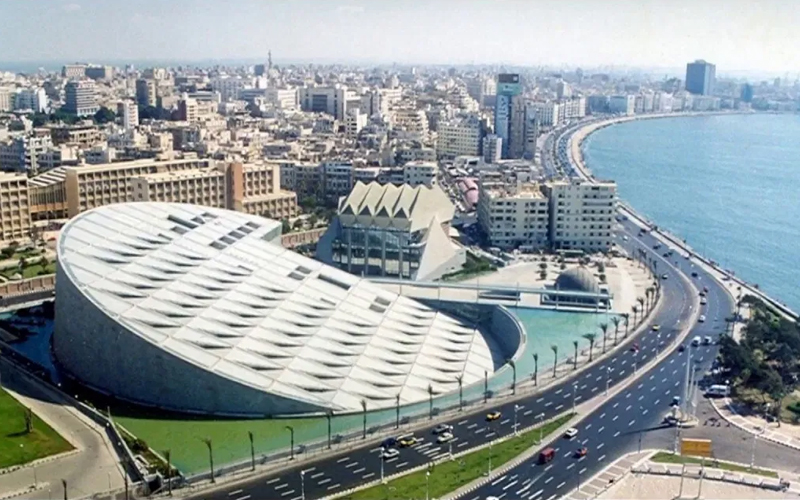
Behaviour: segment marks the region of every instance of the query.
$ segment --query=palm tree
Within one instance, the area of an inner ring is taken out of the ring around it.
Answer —
[[[362,439],[366,439],[366,435],[367,413],[367,402],[365,399],[361,399],[360,402],[363,412],[363,430]]]
[[[533,353],[534,365],[534,371],[533,376],[534,384],[538,386],[538,353]]]
[[[645,310],[644,306],[645,302],[645,299],[641,296],[636,299],[639,304],[639,308],[642,312],[642,316],[641,320],[644,320]]]
[[[637,316],[639,309],[637,305],[633,305],[631,309],[632,309],[633,314],[634,318],[634,325],[636,324]]]
[[[556,376],[556,371],[558,355],[558,346],[554,344],[550,346],[554,354],[553,375],[554,379]]]
[[[619,326],[622,320],[619,316],[613,316],[611,319],[612,323],[613,323],[615,328],[614,333],[614,344],[616,347],[617,343],[617,339]]]
[[[654,259],[652,262],[652,270],[654,275],[657,274],[657,261]]]
[[[516,378],[517,374],[516,369],[516,364],[514,360],[509,358],[505,361],[511,366],[512,370],[512,394],[516,394]]]
[[[599,326],[603,333],[603,345],[602,352],[605,353],[606,351],[606,340],[608,327],[609,325],[605,323],[603,323],[599,325]]]
[[[593,356],[593,349],[594,343],[596,339],[597,334],[592,332],[593,333],[587,333],[583,335],[583,339],[584,338],[588,340],[590,344],[589,361],[591,363]]]
[[[428,390],[429,398],[429,419],[432,419],[433,401],[433,394],[434,392],[431,384],[429,384],[427,390]]]
[[[574,342],[573,340],[574,348],[574,358],[573,362],[574,366],[574,370],[577,370],[578,350],[578,342],[576,339]]]
[[[627,339],[630,314],[626,312],[621,315],[624,321],[625,329],[625,339],[626,337]]]
[[[459,388],[459,411],[463,411],[463,375],[464,374],[456,376],[456,378]]]

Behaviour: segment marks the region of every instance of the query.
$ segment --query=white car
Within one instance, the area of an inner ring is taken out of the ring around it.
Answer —
[[[706,305],[707,304],[707,300],[706,297],[702,297],[700,301],[701,306],[702,305]]]
[[[393,458],[399,456],[399,452],[397,449],[393,448],[388,448],[390,449],[384,449],[381,454],[381,458],[388,459]]]
[[[564,437],[568,439],[571,439],[578,435],[578,429],[574,428],[570,428],[565,432]]]
[[[701,337],[699,336],[695,336],[692,340],[691,344],[693,345],[691,346],[699,346],[701,343]]]
[[[439,443],[445,443],[450,441],[454,439],[454,435],[452,433],[448,432],[444,432],[438,436],[437,441]]]
[[[705,322],[706,318],[704,315],[700,315],[698,319],[699,322]]]
[[[437,425],[433,430],[433,434],[441,434],[447,432],[452,432],[453,428],[453,426],[449,424],[443,424],[445,423]]]

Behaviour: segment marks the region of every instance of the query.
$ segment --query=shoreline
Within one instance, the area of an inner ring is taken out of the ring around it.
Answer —
[[[796,322],[800,316],[793,310],[781,302],[770,297],[764,292],[747,282],[736,276],[734,271],[722,268],[718,263],[702,255],[687,245],[683,239],[660,228],[656,222],[650,220],[636,211],[633,207],[623,202],[618,206],[638,223],[653,230],[670,246],[691,254],[697,262],[707,267],[718,281],[727,289],[727,284],[733,284],[741,288],[741,292],[754,296],[762,300],[775,309],[788,319]],[[737,114],[757,114],[757,112],[749,111],[734,112],[666,113],[648,115],[613,117],[584,125],[573,132],[569,140],[569,160],[581,178],[593,182],[597,180],[585,162],[583,157],[582,144],[591,134],[603,128],[621,123],[645,119],[674,118]],[[738,299],[734,296],[734,302]]]

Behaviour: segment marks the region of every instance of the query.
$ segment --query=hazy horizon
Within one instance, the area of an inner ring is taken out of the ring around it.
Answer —
[[[796,75],[800,69],[800,33],[794,29],[800,19],[800,9],[794,9],[792,0],[767,0],[757,3],[741,0],[693,2],[686,0],[621,0],[611,3],[601,0],[573,0],[568,2],[547,0],[408,0],[399,2],[352,0],[298,0],[290,1],[132,0],[124,3],[93,0],[6,0],[0,3],[0,16],[7,21],[0,35],[5,65],[64,62],[165,61],[197,62],[265,60],[270,49],[276,63],[443,65],[521,66],[528,67],[643,68],[680,74],[688,61],[704,59],[716,64],[718,75]]]

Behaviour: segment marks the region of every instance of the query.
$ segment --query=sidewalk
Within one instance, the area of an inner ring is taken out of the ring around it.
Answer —
[[[649,459],[655,453],[651,450],[647,450],[640,452],[636,452],[625,455],[613,462],[599,473],[593,476],[581,485],[579,489],[572,490],[569,495],[565,496],[565,500],[585,500],[599,496],[611,487],[619,482],[637,465]]]
[[[7,469],[5,473],[0,475],[0,498],[22,495],[27,499],[46,499],[63,497],[62,478],[68,482],[69,498],[78,498],[122,487],[124,482],[118,459],[111,445],[106,442],[105,432],[70,406],[62,402],[39,382],[3,363],[3,386],[13,397],[32,410],[44,421],[71,443],[77,449],[61,455],[45,458],[19,468]],[[38,487],[37,492],[29,491],[35,482]]]
[[[777,423],[767,421],[759,416],[750,414],[749,410],[737,404],[728,397],[720,400],[708,399],[720,417],[746,432],[757,435],[762,439],[795,449],[800,451],[800,427],[784,423],[780,428]]]

